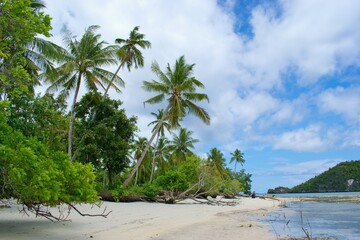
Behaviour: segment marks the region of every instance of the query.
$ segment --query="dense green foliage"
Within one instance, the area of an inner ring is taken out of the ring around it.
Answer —
[[[33,85],[37,83],[38,79],[33,78],[28,70],[29,67],[26,54],[28,45],[34,41],[36,35],[41,34],[46,36],[50,36],[49,32],[51,28],[50,23],[50,16],[45,14],[41,11],[33,8],[32,3],[34,1],[26,0],[19,0],[15,1],[9,0],[0,0],[0,100],[10,99],[15,100],[20,98],[25,95],[32,94],[33,92]],[[17,104],[16,102],[12,102],[12,105]]]
[[[29,0],[0,0],[0,26],[1,24],[0,33],[0,58],[7,59],[20,56],[25,49],[25,45],[32,41],[36,34],[42,34],[46,36],[50,36],[49,31],[51,30],[50,21],[51,20],[50,16],[36,10],[32,4],[33,1]],[[14,61],[15,64],[19,61]],[[18,60],[20,59],[11,59],[14,60]]]
[[[65,114],[66,105],[62,97],[56,98],[52,95],[34,96],[34,86],[40,83],[40,74],[46,72],[52,64],[43,58],[42,53],[54,54],[53,49],[55,45],[37,38],[39,34],[50,36],[50,17],[42,12],[43,4],[35,0],[25,0],[9,1],[5,0],[0,2],[0,139],[0,198],[14,198],[26,206],[28,210],[52,219],[59,219],[45,211],[41,206],[53,206],[65,203],[72,204],[87,202],[94,203],[99,199],[95,190],[95,175],[91,164],[72,163],[65,153],[66,137],[68,118]],[[42,51],[35,54],[34,49]],[[52,50],[46,49],[49,45]]]
[[[24,135],[28,137],[31,136],[36,138],[47,145],[54,150],[60,150],[62,151],[66,149],[66,136],[68,121],[68,119],[65,115],[65,109],[66,105],[63,99],[59,98],[54,98],[54,95],[46,94],[43,96],[27,96],[29,97],[23,96],[17,100],[17,104],[13,104],[7,109],[8,114],[7,121],[10,126],[15,129],[20,131]]]
[[[75,115],[79,122],[79,126],[76,130],[75,139],[75,160],[86,163],[92,163],[94,167],[100,170],[104,168],[107,172],[109,183],[112,186],[112,180],[114,175],[123,172],[130,162],[129,152],[133,141],[136,128],[136,118],[132,117],[128,119],[124,109],[120,109],[121,101],[112,100],[107,97],[103,98],[98,93],[88,93],[82,97],[81,101],[77,105]]]
[[[307,181],[303,183],[292,188],[279,187],[275,189],[269,189],[267,193],[285,193],[287,192],[292,193],[315,192],[333,192],[356,191],[360,191],[360,160],[355,161],[349,161],[340,163],[334,167]]]
[[[194,154],[188,154],[185,161],[173,165],[168,163],[174,155],[170,154],[169,157],[163,160],[166,165],[166,170],[158,169],[155,179],[150,183],[142,178],[138,177],[136,184],[131,186],[126,190],[122,187],[115,189],[112,193],[115,199],[125,201],[141,199],[154,199],[154,196],[163,197],[172,204],[176,198],[181,199],[190,196],[197,196],[205,197],[209,195],[214,196],[219,195],[234,196],[241,192],[249,192],[251,188],[251,175],[245,173],[244,169],[237,173],[231,171],[225,167],[225,161],[221,162],[222,168],[224,172],[219,172],[217,165],[209,164],[209,159],[204,159]],[[141,169],[138,175],[143,174],[145,169]],[[149,173],[150,169],[149,163],[147,172]]]
[[[96,202],[98,199],[95,189],[95,176],[91,165],[83,165],[79,163],[71,163],[67,155],[63,152],[50,150],[48,146],[38,141],[32,137],[26,137],[18,131],[12,129],[6,122],[4,116],[0,115],[0,153],[0,164],[1,168],[0,183],[2,187],[0,191],[0,198],[15,198],[21,203],[28,205],[39,204],[53,206],[64,203]]]

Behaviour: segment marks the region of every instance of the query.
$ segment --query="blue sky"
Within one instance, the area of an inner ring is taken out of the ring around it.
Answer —
[[[164,69],[167,63],[173,64],[178,57],[184,54],[188,63],[196,63],[194,75],[205,84],[211,103],[203,105],[212,116],[212,125],[206,126],[192,116],[183,121],[185,127],[195,132],[194,136],[200,140],[195,151],[204,156],[213,147],[219,148],[229,160],[231,152],[238,148],[244,152],[246,161],[244,168],[253,175],[253,190],[260,192],[278,186],[292,187],[324,171],[342,161],[360,159],[360,27],[360,2],[356,0],[294,0],[290,1],[210,0],[180,0],[176,1],[158,0],[149,1],[141,0],[101,0],[75,1],[45,0],[47,11],[53,18],[53,41],[61,43],[61,29],[64,24],[75,34],[81,36],[85,28],[93,24],[100,25],[103,38],[111,44],[115,38],[126,38],[134,26],[140,26],[140,30],[152,43],[152,48],[144,51],[145,65],[144,69],[120,72],[126,84],[122,94],[111,92],[112,97],[123,101],[128,114],[138,116],[138,123],[141,129],[140,135],[149,137],[151,129],[146,125],[153,120],[150,113],[165,106],[143,106],[143,102],[152,95],[141,90],[142,81],[156,79],[149,66],[155,59]]]

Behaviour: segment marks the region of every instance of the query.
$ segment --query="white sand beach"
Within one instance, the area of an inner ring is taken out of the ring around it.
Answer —
[[[0,208],[0,239],[39,240],[51,239],[56,240],[69,240],[92,239],[107,240],[115,239],[144,240],[150,239],[157,240],[173,240],[192,239],[203,240],[220,239],[224,240],[231,239],[246,239],[269,240],[276,239],[275,235],[270,232],[270,227],[258,222],[257,219],[278,207],[278,202],[270,199],[261,199],[241,198],[236,206],[215,206],[203,204],[166,204],[141,202],[129,203],[118,203],[104,202],[102,208],[106,207],[111,213],[107,218],[97,217],[82,217],[73,210],[69,217],[72,222],[61,222],[53,223],[43,218],[36,218],[33,214],[29,216],[19,213],[18,206],[14,205],[10,208]],[[88,205],[82,205],[80,209],[88,213],[99,213],[102,211],[96,207],[92,208]]]

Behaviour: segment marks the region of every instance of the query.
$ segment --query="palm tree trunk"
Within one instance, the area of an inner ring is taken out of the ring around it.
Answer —
[[[236,169],[237,161],[235,158],[235,167],[234,171],[236,174]]]
[[[138,178],[138,170],[136,173],[135,182],[135,186],[137,186]]]
[[[74,110],[75,112],[75,107],[79,91],[81,83],[81,79],[82,75],[80,72],[79,75],[75,92],[72,107],[71,106],[70,122],[68,136],[68,154],[70,158],[72,161],[74,160],[72,154],[72,140],[74,124],[75,117]]]
[[[142,162],[151,144],[155,137],[158,133],[164,121],[167,116],[168,112],[170,108],[170,103],[166,108],[164,112],[162,117],[159,122],[149,141],[148,141],[146,146],[139,160],[123,184],[123,187],[127,187],[129,183],[132,179],[134,175],[138,170],[138,169]]]
[[[159,141],[160,133],[159,135],[158,133],[157,138],[155,145],[154,153],[152,161],[151,169],[151,173],[149,183],[151,183],[153,178],[154,171],[155,165],[154,167],[155,163],[155,160],[158,142]]]
[[[115,78],[117,75],[119,71],[123,66],[125,62],[126,61],[122,61],[121,63],[114,74],[111,80],[110,81],[110,82],[104,93],[103,98],[106,96],[111,86],[115,79]]]

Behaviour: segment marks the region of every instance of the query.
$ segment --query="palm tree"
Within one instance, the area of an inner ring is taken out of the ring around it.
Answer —
[[[169,124],[165,121],[164,121],[159,130],[157,136],[156,142],[154,148],[154,153],[156,153],[160,136],[164,137],[165,135],[165,129],[169,131],[170,133],[170,128]],[[153,112],[151,114],[156,117],[156,120],[153,121],[148,124],[148,126],[153,125],[155,125],[151,132],[153,132],[155,131],[157,126],[162,118],[164,110],[163,109],[159,109],[157,114]],[[150,182],[152,181],[154,169],[155,169],[155,156],[153,156],[152,163],[152,169],[150,178]]]
[[[137,162],[140,158],[142,153],[146,146],[147,142],[147,138],[143,137],[139,137],[134,143],[133,146],[133,153],[134,153],[133,157]],[[137,172],[136,177],[135,184],[137,184],[138,178],[138,174]]]
[[[207,95],[203,93],[196,93],[197,87],[204,88],[204,85],[198,80],[192,76],[194,64],[190,65],[186,64],[184,56],[181,56],[175,63],[175,65],[172,70],[169,64],[168,64],[166,73],[161,71],[158,63],[154,62],[152,65],[152,71],[159,77],[160,81],[150,81],[152,82],[144,81],[143,87],[145,90],[158,93],[156,96],[149,99],[144,102],[150,104],[159,103],[166,99],[168,103],[163,115],[151,137],[139,161],[123,184],[126,187],[135,174],[151,143],[157,134],[166,118],[171,128],[178,128],[180,120],[184,118],[187,113],[191,113],[200,118],[205,124],[210,124],[210,117],[206,111],[194,102],[205,100],[209,101]]]
[[[68,154],[72,159],[72,137],[75,117],[74,112],[81,84],[84,82],[85,86],[91,91],[97,91],[98,86],[104,88],[103,83],[110,83],[109,79],[114,78],[116,82],[121,86],[124,85],[123,81],[113,73],[102,68],[103,66],[117,63],[116,53],[117,47],[112,45],[105,46],[106,42],[100,40],[101,35],[94,32],[100,27],[94,25],[87,28],[80,40],[76,40],[66,28],[64,31],[65,35],[64,42],[66,46],[60,59],[59,60],[60,66],[56,68],[56,72],[51,77],[51,81],[52,83],[48,90],[56,90],[60,87],[63,88],[62,93],[67,96],[72,90],[75,90],[74,96],[71,108],[68,138]],[[114,85],[114,87],[117,91],[121,91],[118,87]]]
[[[40,79],[42,78],[46,79],[46,77],[55,69],[53,61],[59,60],[64,50],[63,48],[50,41],[41,38],[35,37],[32,42],[31,42],[26,45],[26,49],[24,53],[25,61],[25,65],[24,67],[26,70],[34,80],[34,85],[40,85]],[[43,72],[39,76],[39,71]]]
[[[147,126],[154,125],[154,126],[152,130],[153,133],[156,129],[156,128],[161,120],[164,114],[164,110],[162,109],[158,109],[158,113],[151,112],[151,116],[152,114],[156,119],[148,124]],[[163,121],[159,129],[157,136],[159,138],[160,136],[164,137],[165,135],[165,131],[166,129],[169,133],[171,128],[170,125],[165,121]]]
[[[150,178],[150,184],[152,180],[155,170],[155,166],[157,166],[158,170],[164,172],[166,168],[167,162],[165,162],[169,159],[170,155],[170,151],[169,140],[165,137],[161,137],[158,142],[156,146],[155,148],[154,146],[154,153],[152,166],[152,170]]]
[[[230,162],[231,164],[234,160],[235,162],[234,172],[236,172],[236,167],[237,163],[241,164],[242,167],[245,161],[244,156],[244,154],[238,149],[237,149],[233,152],[235,153],[231,153],[232,156]]]
[[[30,6],[33,10],[33,11],[37,12],[44,8],[46,8],[45,3],[41,0],[30,0]]]
[[[192,154],[194,153],[189,149],[194,149],[194,144],[200,141],[197,139],[192,138],[193,131],[189,131],[185,128],[181,128],[178,135],[174,135],[173,139],[171,143],[170,147],[176,157],[176,162],[179,163],[185,161],[187,155]]]
[[[221,176],[223,176],[227,174],[224,166],[225,162],[225,159],[221,151],[216,148],[212,148],[208,154],[208,156],[207,160],[209,165],[213,167],[219,172]]]
[[[126,65],[129,71],[134,64],[135,69],[136,68],[144,66],[144,58],[141,52],[137,47],[138,46],[143,49],[150,48],[152,43],[144,39],[145,35],[138,32],[140,26],[136,26],[130,33],[128,39],[123,39],[119,38],[114,41],[118,44],[124,44],[120,48],[117,53],[119,58],[121,62],[116,71],[114,75],[117,75],[120,69]],[[110,87],[115,79],[116,78],[112,78],[109,84],[104,93],[104,97],[107,94]]]
[[[31,41],[23,45],[18,46],[15,44],[11,46],[11,56],[9,56],[9,59],[5,60],[5,65],[11,64],[11,62],[22,65],[26,71],[31,77],[31,81],[27,82],[29,83],[30,91],[34,92],[33,87],[37,85],[41,85],[40,81],[41,77],[45,75],[50,69],[53,69],[53,60],[55,60],[62,48],[51,42],[47,40],[34,36]],[[46,7],[43,1],[39,0],[30,0],[30,4],[29,7],[32,11],[34,15],[42,14],[40,11]],[[17,54],[21,51],[21,55]],[[17,59],[21,56],[21,60]],[[42,75],[38,74],[42,71]],[[7,38],[6,35],[2,37]],[[4,62],[4,59],[1,60]]]

